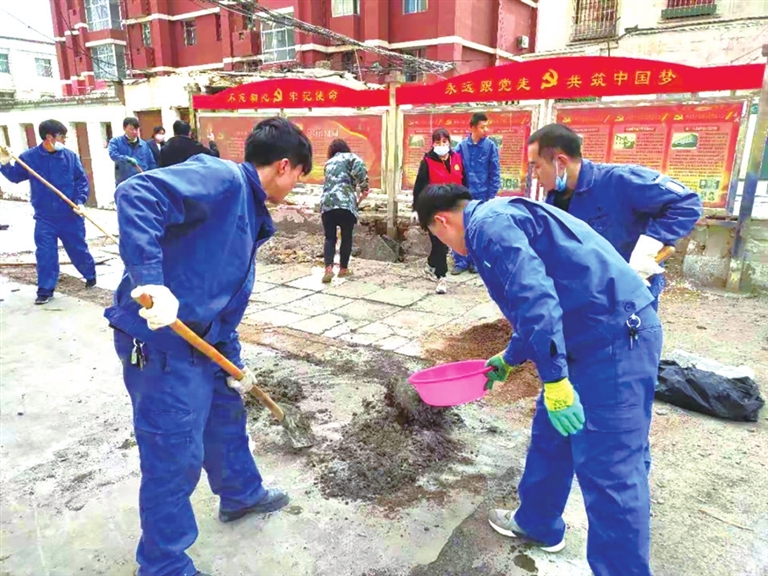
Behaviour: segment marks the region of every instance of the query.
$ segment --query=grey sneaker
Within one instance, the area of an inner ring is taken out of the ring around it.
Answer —
[[[264,514],[277,511],[288,505],[290,501],[288,495],[278,489],[270,488],[261,500],[254,505],[246,508],[234,511],[227,511],[219,510],[219,520],[224,523],[231,522],[252,513],[260,514]]]
[[[465,268],[456,267],[456,266],[451,270],[451,274],[454,275],[459,275],[467,271],[466,270]]]
[[[492,509],[488,515],[488,519],[491,526],[495,531],[505,536],[512,537],[517,537],[526,540],[546,552],[555,553],[562,551],[565,547],[565,543],[564,539],[559,543],[552,546],[548,546],[529,537],[524,532],[516,523],[514,519],[514,515],[516,511],[499,509]]]

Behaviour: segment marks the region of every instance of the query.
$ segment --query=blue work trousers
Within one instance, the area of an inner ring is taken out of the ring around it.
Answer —
[[[52,296],[58,282],[60,270],[59,265],[58,240],[61,239],[64,248],[72,263],[81,275],[88,281],[96,278],[95,262],[87,246],[84,219],[73,214],[60,217],[43,219],[37,217],[35,221],[34,238],[36,249],[36,264],[37,270],[38,296],[48,297]]]
[[[454,251],[452,252],[454,263],[454,267],[463,270],[469,270],[470,266],[474,266],[474,263],[470,255],[463,256]]]
[[[266,494],[261,477],[249,449],[246,431],[246,410],[239,394],[227,386],[225,373],[215,364],[181,342],[178,351],[167,353],[144,346],[146,363],[142,370],[132,364],[133,338],[115,329],[115,349],[123,365],[124,381],[132,402],[135,434],[140,456],[141,476],[139,503],[142,534],[137,550],[138,576],[191,576],[197,573],[192,560],[185,552],[196,540],[198,532],[190,497],[199,481],[202,466],[206,471],[211,490],[220,497],[220,510],[235,511],[255,504]]]
[[[538,400],[532,426],[532,436],[524,472],[519,485],[520,506],[514,520],[527,535],[548,545],[555,545],[564,538],[565,526],[562,516],[575,472],[583,494],[589,523],[586,557],[595,576],[650,576],[650,493],[645,459],[662,341],[661,325],[651,305],[636,314],[643,320],[637,340],[630,347],[628,331],[613,331],[613,341],[569,354],[570,380],[579,394],[585,410],[586,425],[578,434],[562,437],[551,424],[541,396]]]

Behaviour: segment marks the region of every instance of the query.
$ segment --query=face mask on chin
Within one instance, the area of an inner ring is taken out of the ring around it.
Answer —
[[[558,170],[558,164],[556,160],[555,164],[556,174],[555,191],[561,193],[565,191],[567,186],[567,173],[564,168],[562,176],[557,174]]]

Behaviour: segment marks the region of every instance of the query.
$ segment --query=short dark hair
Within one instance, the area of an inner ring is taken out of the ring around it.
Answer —
[[[529,146],[538,142],[538,155],[550,160],[554,157],[557,150],[561,151],[572,159],[581,159],[582,155],[581,146],[581,139],[578,134],[568,127],[563,124],[554,123],[542,127],[531,135],[528,140]]]
[[[331,143],[328,148],[328,159],[330,159],[334,156],[339,153],[348,153],[352,151],[344,139],[334,139]]]
[[[181,120],[176,120],[173,125],[173,129],[174,135],[179,136],[189,136],[191,132],[191,128],[190,124]]]
[[[40,123],[38,131],[41,140],[45,140],[47,135],[57,136],[58,135],[66,135],[68,130],[64,124],[56,120],[50,119]]]
[[[312,146],[308,138],[297,126],[287,119],[279,117],[272,117],[259,122],[247,138],[245,144],[245,161],[253,164],[257,167],[268,166],[286,157],[293,167],[302,166],[304,176],[312,171]]]
[[[447,129],[443,128],[437,128],[432,134],[432,143],[438,142],[443,139],[448,139],[450,142],[450,135]]]
[[[416,209],[422,229],[427,230],[429,226],[438,212],[447,211],[451,211],[457,208],[461,202],[472,200],[472,196],[468,188],[457,184],[438,184],[428,186],[419,196],[416,203]]]
[[[470,127],[475,127],[481,122],[487,122],[488,118],[486,114],[481,112],[473,114],[470,121]]]
[[[165,133],[165,130],[163,126],[155,126],[153,129],[153,136],[158,134],[159,133]]]
[[[134,117],[126,117],[123,121],[123,128],[125,128],[130,125],[139,130],[140,126],[138,119]]]

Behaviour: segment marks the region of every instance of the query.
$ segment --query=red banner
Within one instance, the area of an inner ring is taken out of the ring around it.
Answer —
[[[501,170],[501,195],[523,195],[526,188],[527,176],[527,153],[526,142],[531,132],[531,111],[516,111],[514,112],[486,112],[489,119],[489,137],[495,141],[499,147]],[[426,153],[431,147],[431,134],[436,128],[443,127],[449,131],[454,147],[468,134],[471,112],[466,113],[416,114],[406,114],[404,118],[404,156],[403,187],[408,190],[413,188],[420,163]]]
[[[368,168],[371,188],[381,188],[381,163],[382,117],[374,115],[362,115],[360,116],[340,116],[332,118],[305,116],[296,116],[289,118],[306,133],[313,146],[313,171],[301,181],[311,184],[322,184],[324,180],[324,165],[327,158],[327,149],[332,140],[340,138],[345,140],[353,152],[360,156]],[[255,125],[266,117],[209,116],[199,115],[200,132],[215,140],[219,146],[222,158],[239,162],[243,161],[245,140]]]
[[[629,108],[603,108],[559,109],[556,120],[568,125],[583,137],[582,151],[585,158],[598,162],[639,164],[662,172],[697,191],[706,207],[725,208],[734,161],[743,103],[726,104],[655,106],[644,106]]]
[[[667,62],[621,57],[579,56],[551,58],[518,62],[479,70],[430,85],[408,85],[398,88],[396,96],[397,104],[453,104],[457,103],[591,97],[669,93],[687,93],[728,90],[760,90],[765,66],[761,64],[699,68]]]
[[[306,108],[346,107],[353,108],[383,106],[389,106],[389,91],[384,89],[358,90],[337,84],[318,80],[288,78],[259,81],[227,89],[214,95],[193,95],[193,108],[198,109],[216,110]]]

